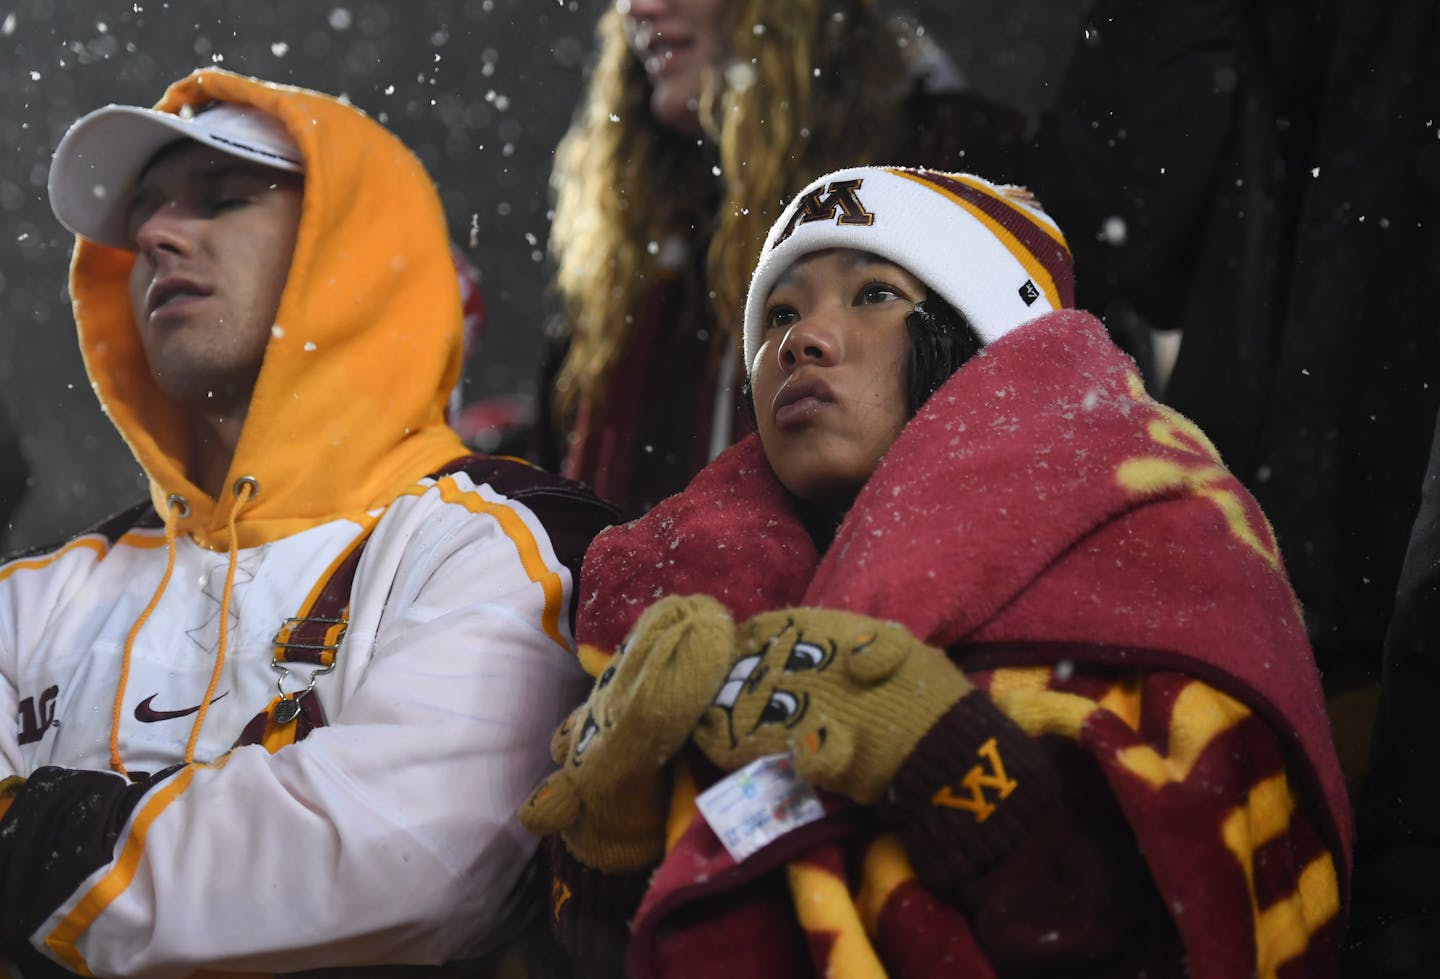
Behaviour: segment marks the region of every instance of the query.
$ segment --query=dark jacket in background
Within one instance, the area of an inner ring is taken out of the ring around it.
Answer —
[[[1273,522],[1330,691],[1378,674],[1381,650],[1440,394],[1440,333],[1431,279],[1440,262],[1440,37],[1434,0],[1191,0],[1168,4],[1100,0],[1040,130],[1031,176],[1034,188],[1068,236],[1076,257],[1079,306],[1106,311],[1111,332],[1142,359],[1150,327],[1183,329],[1184,342],[1164,397],[1212,436],[1229,467],[1248,484]]]
[[[1357,859],[1352,920],[1351,975],[1411,979],[1433,975],[1440,958],[1440,788],[1440,718],[1435,709],[1440,700],[1440,427],[1437,423],[1419,516],[1414,525],[1396,596],[1395,611],[1386,640],[1383,680],[1369,778],[1357,802]]]

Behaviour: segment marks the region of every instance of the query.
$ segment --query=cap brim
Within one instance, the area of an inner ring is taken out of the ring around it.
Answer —
[[[211,146],[224,153],[262,165],[298,173],[304,169],[299,162],[217,138],[187,117],[133,106],[110,105],[86,115],[69,129],[56,148],[49,173],[48,191],[52,209],[60,223],[77,235],[114,248],[130,248],[125,231],[125,211],[141,172],[160,149],[180,139],[190,139]]]

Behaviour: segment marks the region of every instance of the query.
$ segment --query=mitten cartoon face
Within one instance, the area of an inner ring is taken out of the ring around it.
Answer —
[[[586,865],[610,871],[632,871],[652,865],[662,854],[668,760],[680,749],[729,668],[733,657],[733,627],[726,611],[713,599],[668,597],[647,610],[588,696],[556,730],[551,743],[552,759],[562,767],[543,781],[520,811],[521,823],[537,834],[560,832],[571,852]]]
[[[707,729],[706,740],[736,750],[742,740],[762,740],[778,751],[788,746],[789,732],[804,721],[811,707],[811,687],[833,666],[838,650],[834,637],[820,637],[818,643],[804,638],[791,616],[786,616],[777,633],[747,636],[743,657],[736,663],[700,723]],[[865,632],[855,638],[855,645],[864,647],[873,636]]]
[[[877,798],[915,742],[944,710],[972,687],[941,651],[918,641],[899,625],[841,611],[798,608],[756,616],[738,632],[738,660],[694,731],[693,739],[708,759],[730,771],[764,755],[792,752],[798,774],[805,780],[867,803]]]

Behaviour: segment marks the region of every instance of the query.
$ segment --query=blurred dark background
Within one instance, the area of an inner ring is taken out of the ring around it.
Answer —
[[[423,159],[439,186],[454,238],[479,271],[488,314],[485,336],[466,366],[466,398],[533,393],[534,363],[547,310],[548,175],[553,148],[570,119],[591,47],[593,23],[607,0],[430,0],[304,3],[253,0],[128,0],[124,2],[21,1],[0,6],[0,291],[0,399],[18,431],[31,470],[27,498],[0,535],[5,550],[59,539],[143,497],[146,483],[91,395],[76,346],[65,286],[72,239],[53,219],[45,199],[45,181],[52,148],[74,118],[109,101],[151,105],[170,82],[208,64],[344,96],[392,128]],[[1085,0],[918,0],[893,10],[919,19],[978,89],[1032,112],[1041,108],[1063,66],[1088,4]]]

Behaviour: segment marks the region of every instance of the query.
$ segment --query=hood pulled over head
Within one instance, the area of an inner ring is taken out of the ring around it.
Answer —
[[[248,476],[259,488],[236,525],[240,546],[253,546],[337,517],[354,517],[388,503],[401,489],[466,451],[444,420],[444,406],[462,368],[462,308],[444,215],[432,181],[416,157],[394,135],[352,106],[322,94],[205,68],[173,84],[154,109],[185,117],[216,101],[261,110],[281,123],[303,158],[305,181],[301,219],[288,277],[226,485]],[[151,480],[151,497],[161,512],[173,493],[190,504],[179,526],[207,547],[228,547],[227,520],[235,502],[228,491],[213,501],[186,477],[191,429],[186,409],[163,393],[151,375],[130,307],[128,284],[135,253],[79,237],[71,265],[71,294],[85,365],[102,404]]]

